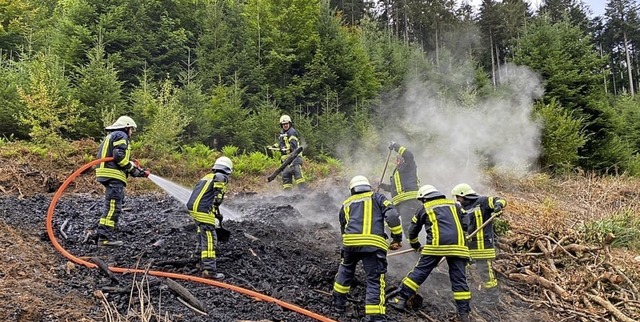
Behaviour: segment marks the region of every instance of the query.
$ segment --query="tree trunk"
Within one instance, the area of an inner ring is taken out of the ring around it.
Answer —
[[[496,78],[494,58],[493,46],[493,42],[491,30],[489,34],[490,38],[490,46],[491,58],[492,76],[492,82],[495,89],[496,86]]]
[[[626,59],[628,73],[629,81],[629,92],[631,96],[634,96],[634,86],[632,72],[631,58],[630,57],[628,42],[626,31],[623,34],[624,43]]]

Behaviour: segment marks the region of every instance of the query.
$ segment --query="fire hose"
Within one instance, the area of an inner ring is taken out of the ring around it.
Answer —
[[[133,268],[113,267],[108,267],[110,271],[123,274],[138,273],[161,277],[177,279],[201,283],[230,290],[253,298],[272,303],[314,319],[325,322],[336,322],[336,321],[287,302],[250,290],[241,287],[226,283],[194,276],[160,271],[147,270]],[[94,268],[98,267],[95,263],[89,262],[77,257],[70,253],[60,245],[53,232],[53,217],[56,205],[64,191],[75,178],[93,166],[103,162],[112,161],[111,157],[92,161],[84,165],[71,174],[63,183],[59,188],[54,195],[47,211],[46,224],[47,233],[50,240],[55,249],[72,262],[90,268]]]

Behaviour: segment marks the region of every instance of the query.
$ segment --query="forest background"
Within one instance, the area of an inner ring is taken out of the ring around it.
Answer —
[[[416,129],[434,127],[435,115],[412,119],[419,109],[405,107],[416,103],[406,93],[426,91],[427,104],[439,106],[434,113],[483,114],[483,106],[496,101],[513,101],[522,74],[542,88],[529,90],[530,105],[522,110],[521,101],[491,118],[498,121],[494,129],[508,124],[520,108],[540,131],[532,141],[542,149],[527,166],[556,174],[579,170],[640,175],[640,102],[635,95],[640,75],[640,22],[636,0],[607,0],[605,15],[592,17],[588,7],[579,0],[545,0],[535,9],[525,0],[483,0],[478,8],[451,0],[329,0],[62,0],[0,0],[0,146],[18,141],[31,143],[32,149],[58,149],[63,156],[70,141],[88,138],[98,140],[104,135],[103,128],[122,114],[131,115],[138,124],[134,148],[147,158],[174,155],[176,160],[189,160],[189,156],[203,156],[202,167],[210,166],[212,152],[244,156],[248,159],[238,171],[258,171],[279,162],[265,147],[276,141],[279,115],[290,114],[303,137],[307,159],[333,164],[364,144],[376,148],[394,137],[407,137],[416,145],[434,140],[434,135],[422,135]],[[490,150],[482,159],[487,165],[498,163]],[[504,151],[519,143],[491,142]],[[86,160],[92,159],[94,151],[87,151]]]

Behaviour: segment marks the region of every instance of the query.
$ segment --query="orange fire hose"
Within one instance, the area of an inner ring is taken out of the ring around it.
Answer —
[[[272,302],[282,307],[296,312],[317,320],[325,322],[336,322],[336,321],[287,302],[247,289],[218,281],[187,275],[158,271],[147,271],[139,269],[115,267],[109,267],[110,270],[117,273],[147,273],[148,275],[178,279],[202,283],[231,290],[266,302]],[[55,193],[47,211],[46,227],[49,238],[55,249],[68,259],[80,265],[90,268],[97,268],[96,264],[81,259],[70,253],[61,246],[54,235],[53,228],[53,216],[56,204],[64,191],[68,186],[79,175],[93,166],[102,162],[112,161],[111,157],[92,161],[84,165],[69,176]]]

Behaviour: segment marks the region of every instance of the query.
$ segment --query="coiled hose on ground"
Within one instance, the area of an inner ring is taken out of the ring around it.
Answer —
[[[146,271],[141,269],[117,267],[109,267],[109,270],[116,273],[140,273],[160,277],[164,277],[207,284],[213,286],[223,288],[243,294],[247,296],[276,304],[282,307],[299,313],[319,321],[328,322],[336,322],[336,321],[305,309],[293,304],[250,290],[237,286],[222,282],[189,275],[180,274],[158,271]],[[79,175],[93,166],[103,162],[111,161],[113,158],[104,158],[89,162],[71,174],[63,183],[55,193],[49,206],[46,219],[46,227],[49,238],[55,249],[68,259],[77,264],[82,265],[88,268],[97,268],[96,264],[89,262],[77,257],[70,253],[60,245],[55,236],[53,230],[53,217],[56,205],[65,190],[72,181]]]

